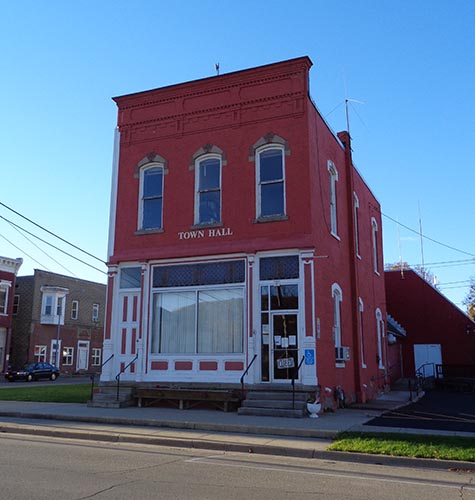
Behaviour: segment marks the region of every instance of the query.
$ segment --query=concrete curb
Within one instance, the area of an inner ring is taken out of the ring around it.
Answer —
[[[105,442],[143,444],[167,447],[174,447],[227,452],[246,453],[313,459],[332,461],[370,464],[411,468],[428,468],[438,470],[447,470],[475,472],[475,462],[468,462],[389,456],[321,450],[310,447],[304,448],[288,446],[278,446],[267,444],[241,443],[224,440],[209,440],[205,438],[197,439],[193,437],[189,439],[163,436],[137,436],[122,434],[116,430],[106,431],[59,429],[51,429],[30,425],[0,423],[0,433],[30,435]]]
[[[228,432],[277,436],[328,439],[335,439],[339,432],[334,430],[317,429],[313,430],[309,429],[294,429],[271,427],[273,428],[253,425],[242,425],[213,423],[191,422],[163,421],[140,419],[126,419],[118,417],[101,417],[79,416],[57,415],[33,412],[2,411],[0,416],[13,418],[30,419],[40,419],[71,422],[72,421],[88,423],[131,426],[141,426],[161,428],[179,429],[205,431],[220,432],[224,433]]]

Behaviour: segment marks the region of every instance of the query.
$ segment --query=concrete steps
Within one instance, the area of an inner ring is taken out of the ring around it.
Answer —
[[[306,404],[308,397],[308,392],[295,391],[295,395],[290,391],[283,390],[267,391],[247,391],[246,399],[242,401],[241,406],[238,410],[239,415],[271,416],[273,417],[302,418],[307,415]]]
[[[99,386],[99,392],[94,393],[93,399],[88,401],[87,406],[89,407],[112,408],[120,408],[134,406],[136,405],[136,401],[132,394],[133,388],[126,386],[120,386],[119,397],[117,400],[117,386]]]

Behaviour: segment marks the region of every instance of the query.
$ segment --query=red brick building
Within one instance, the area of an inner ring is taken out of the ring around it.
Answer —
[[[401,271],[386,271],[385,276],[387,300],[387,311],[404,327],[407,337],[400,339],[402,360],[402,376],[407,377],[414,377],[416,370],[420,369],[422,365],[428,363],[424,369],[426,376],[432,376],[434,368],[431,364],[459,365],[470,365],[475,366],[475,323],[463,312],[435,288],[415,272],[409,269]]]
[[[106,285],[36,269],[33,275],[17,277],[15,291],[16,310],[13,317],[11,350],[11,362],[14,367],[19,367],[28,362],[47,362],[57,365],[63,375],[81,372],[100,372],[102,360],[102,342],[104,331],[104,322]]]
[[[385,383],[386,369],[385,304],[380,205],[352,163],[349,134],[333,134],[310,98],[308,84],[311,61],[304,57],[274,64],[115,98],[118,114],[111,211],[107,324],[104,345],[104,358],[115,356],[103,369],[102,382],[112,381],[120,369],[133,362],[121,378],[136,383],[202,384],[207,387],[239,385],[240,377],[255,357],[245,383],[261,387],[288,384],[297,365],[304,359],[296,384],[308,389],[341,387],[349,400],[372,398]]]
[[[22,258],[15,259],[4,257],[0,257],[0,373],[4,372],[8,369],[11,335],[12,319],[15,305],[14,302],[15,278],[22,263]]]

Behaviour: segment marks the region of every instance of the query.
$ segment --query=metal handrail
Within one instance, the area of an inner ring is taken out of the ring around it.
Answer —
[[[93,372],[90,378],[91,378],[91,391],[90,398],[91,402],[93,400],[94,388],[95,378],[96,372]],[[105,361],[101,364],[100,369],[102,372],[102,368],[114,357],[114,354],[110,354],[112,355]]]
[[[418,375],[422,377],[424,379],[426,378],[425,371],[425,367],[431,365],[433,368],[434,376],[435,374],[435,363],[431,362],[427,362],[420,366],[416,371],[416,376]]]
[[[303,355],[297,367],[294,371],[291,382],[292,386],[292,408],[295,409],[295,379],[298,378],[298,374],[301,367],[305,358],[305,356]]]
[[[125,372],[138,358],[139,357],[138,352],[134,359],[129,362],[124,368],[120,370],[118,374],[116,375],[117,385],[117,390],[116,399],[118,402],[119,398],[120,382],[120,378],[121,374]]]
[[[248,365],[246,369],[242,375],[240,379],[241,387],[241,400],[244,400],[244,379],[248,372],[250,368],[254,362],[257,357],[257,353],[256,355],[255,353],[252,359]]]

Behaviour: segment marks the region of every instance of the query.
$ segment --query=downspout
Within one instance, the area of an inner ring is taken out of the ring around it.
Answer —
[[[352,347],[354,362],[355,394],[357,402],[365,402],[366,397],[361,388],[361,370],[360,333],[359,322],[360,324],[359,301],[358,276],[358,264],[356,252],[356,230],[354,216],[354,172],[352,160],[351,142],[351,138],[348,131],[342,131],[337,134],[345,149],[345,163],[347,192],[348,222],[348,234],[350,274],[350,278],[352,318]]]

